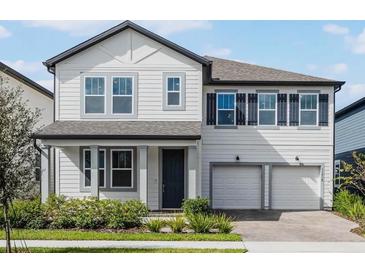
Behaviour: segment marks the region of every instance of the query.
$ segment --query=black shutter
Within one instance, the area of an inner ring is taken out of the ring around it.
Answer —
[[[236,96],[236,124],[239,125],[245,125],[245,115],[246,109],[245,104],[246,98],[244,93],[237,93]]]
[[[257,125],[257,103],[258,95],[256,94],[248,94],[248,125]]]
[[[319,94],[319,126],[328,126],[328,94]]]
[[[289,110],[290,126],[298,126],[299,124],[299,94],[290,94],[289,97]]]
[[[282,126],[286,126],[287,124],[287,94],[278,94],[277,97],[277,106],[278,110],[277,115],[277,125]]]
[[[207,121],[207,125],[216,125],[216,94],[214,93],[207,93],[207,103],[206,107],[207,112],[206,113]]]

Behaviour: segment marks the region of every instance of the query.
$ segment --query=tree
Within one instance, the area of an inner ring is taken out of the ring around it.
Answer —
[[[341,173],[345,175],[339,178],[338,179],[340,180],[341,184],[341,188],[351,188],[357,191],[364,197],[365,197],[365,154],[354,151],[352,155],[354,162],[353,164],[342,161],[342,166]]]
[[[4,226],[6,237],[6,251],[11,253],[11,244],[10,240],[11,234],[11,229],[9,217],[9,212],[13,200],[20,197],[20,194],[28,191],[34,183],[35,179],[34,168],[35,170],[35,149],[32,142],[31,137],[40,116],[39,109],[33,110],[28,107],[25,100],[22,97],[23,90],[19,87],[13,87],[9,86],[7,80],[0,75],[0,206],[2,207],[4,215]]]

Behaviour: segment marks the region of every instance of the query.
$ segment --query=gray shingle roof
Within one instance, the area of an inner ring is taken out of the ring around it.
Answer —
[[[44,139],[200,139],[201,133],[201,122],[195,121],[57,121],[52,124],[45,127],[33,135],[33,138]]]
[[[289,82],[323,82],[334,83],[339,82],[334,80],[311,76],[272,68],[255,65],[208,56],[203,56],[207,59],[213,62],[212,65],[212,78],[221,81],[270,81],[274,82],[278,81]]]

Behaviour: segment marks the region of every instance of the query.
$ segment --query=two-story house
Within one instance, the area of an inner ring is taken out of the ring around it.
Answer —
[[[230,209],[312,209],[331,208],[333,184],[334,95],[345,82],[336,81],[206,56],[202,57],[155,34],[131,22],[127,21],[44,62],[48,69],[55,77],[55,122],[33,136],[47,146],[56,148],[55,173],[55,194],[78,198],[94,196],[124,200],[139,199],[146,203],[151,210],[172,209],[180,208],[183,198],[208,197],[213,208]],[[44,201],[50,191],[41,196]],[[44,181],[44,190],[49,188]]]

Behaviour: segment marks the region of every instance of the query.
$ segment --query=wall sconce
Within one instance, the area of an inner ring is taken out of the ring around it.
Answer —
[[[299,157],[297,156],[295,156],[295,160],[298,161],[299,161]]]
[[[240,157],[237,155],[235,159],[237,160],[235,161],[240,161]]]

